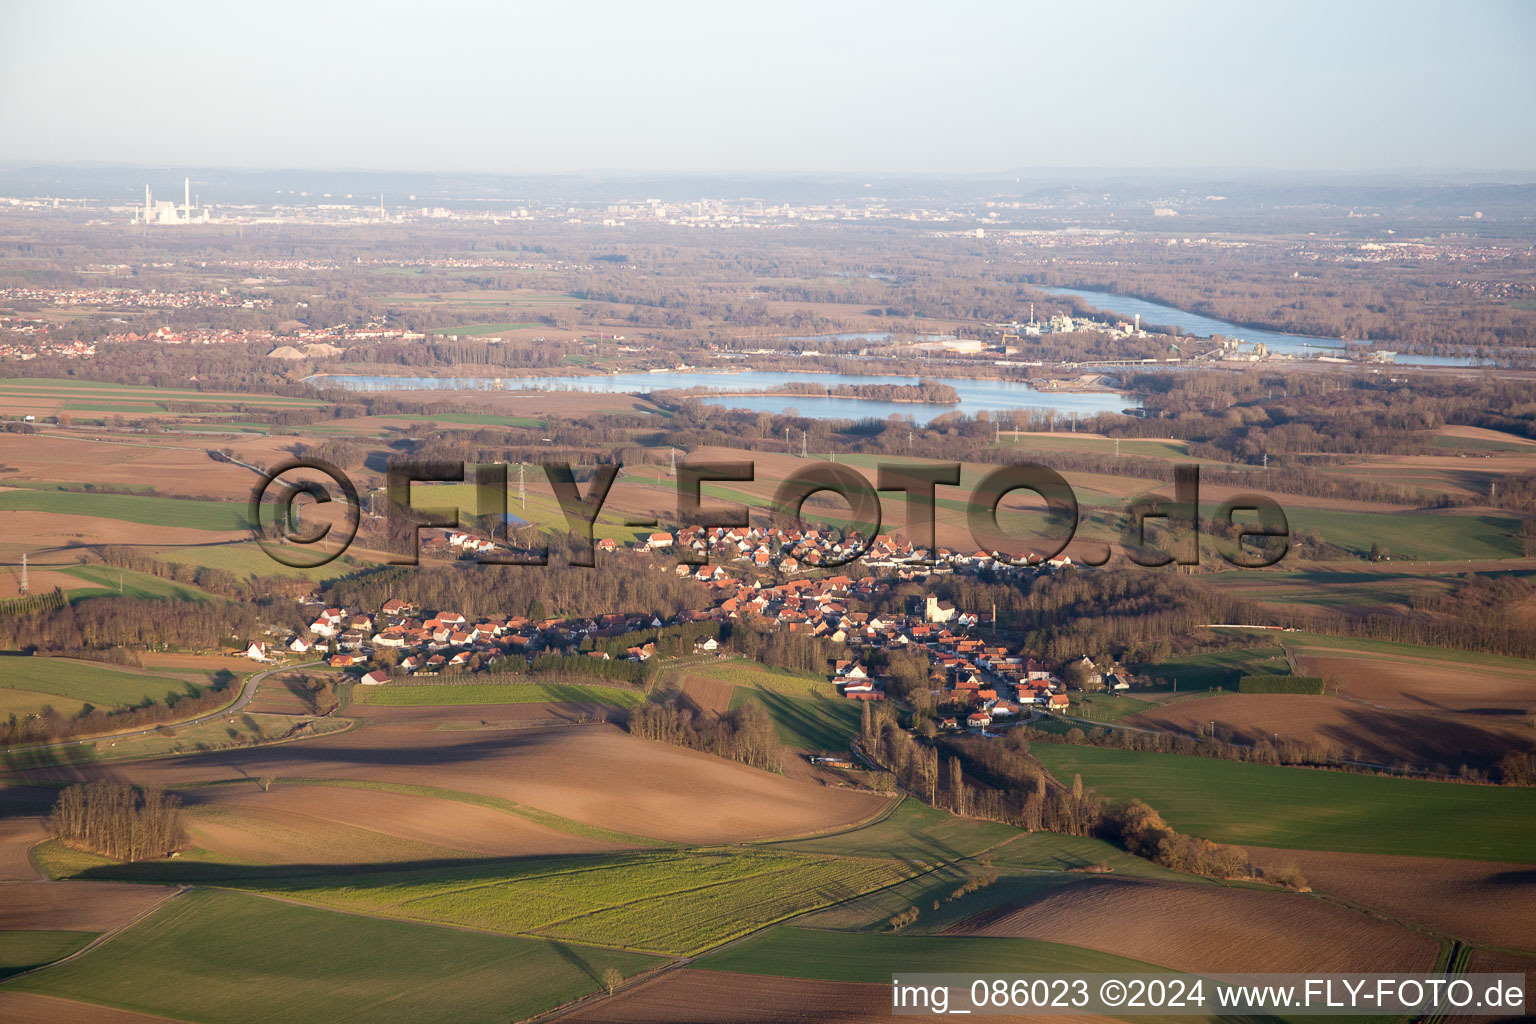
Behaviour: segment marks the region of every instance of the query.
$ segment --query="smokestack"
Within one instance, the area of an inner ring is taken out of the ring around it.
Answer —
[[[150,187],[146,182],[145,190],[144,220],[146,224],[150,221],[152,205]]]
[[[187,222],[191,221],[190,183],[190,177],[184,178],[184,208]]]

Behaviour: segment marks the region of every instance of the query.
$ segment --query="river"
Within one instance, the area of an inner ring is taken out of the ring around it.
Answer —
[[[1103,412],[1118,412],[1141,405],[1136,398],[1115,392],[1062,392],[1038,390],[1027,383],[984,379],[755,371],[724,373],[686,371],[653,373],[636,372],[597,376],[568,376],[529,378],[437,377],[342,375],[311,378],[354,391],[469,390],[554,390],[605,393],[633,393],[704,386],[734,391],[761,391],[791,382],[827,384],[914,384],[921,380],[935,380],[955,388],[961,400],[957,405],[891,402],[874,400],[793,395],[717,395],[702,398],[707,404],[779,414],[793,408],[802,416],[823,419],[887,418],[891,415],[910,417],[920,425],[957,410],[971,415],[984,410],[1053,410],[1059,415],[1089,416]]]
[[[1341,355],[1345,343],[1339,339],[1287,334],[1245,327],[1150,301],[1114,293],[1078,288],[1046,288],[1052,295],[1073,296],[1098,309],[1130,318],[1140,314],[1143,324],[1177,327],[1185,334],[1207,338],[1217,334],[1251,343],[1263,342],[1271,353],[1286,354],[1302,358],[1323,355]],[[1483,361],[1471,356],[1443,356],[1399,353],[1395,360],[1397,364],[1431,366],[1480,366]]]

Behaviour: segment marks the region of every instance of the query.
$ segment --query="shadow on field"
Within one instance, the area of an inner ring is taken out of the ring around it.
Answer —
[[[1318,732],[1342,745],[1359,751],[1363,759],[1382,764],[1405,762],[1417,767],[1432,768],[1437,765],[1453,772],[1462,764],[1485,770],[1492,768],[1507,751],[1518,746],[1511,737],[1465,720],[1468,712],[1439,712],[1431,715],[1358,708],[1344,709],[1342,716],[1352,724],[1346,727],[1323,727]]]
[[[301,898],[307,890],[333,889],[343,885],[351,890],[383,890],[417,881],[495,884],[543,867],[558,867],[560,871],[607,870],[619,861],[647,854],[603,854],[568,854],[491,858],[443,858],[383,863],[375,862],[324,864],[247,865],[195,861],[181,858],[90,866],[68,875],[68,879],[136,882],[172,885],[221,885]],[[647,851],[653,855],[668,855],[661,851]]]
[[[572,947],[556,940],[547,940],[550,946],[561,956],[588,976],[592,981],[601,985],[603,980],[596,969]]]
[[[1487,882],[1493,885],[1515,887],[1524,887],[1536,885],[1536,868],[1529,868],[1498,872],[1487,877]]]
[[[771,690],[759,689],[755,695],[781,729],[791,732],[810,746],[829,753],[846,751],[857,727],[857,715],[850,713],[856,706],[848,701],[849,711],[843,711],[845,705],[830,698],[792,698]],[[846,716],[847,732],[841,731],[838,720],[839,715]]]

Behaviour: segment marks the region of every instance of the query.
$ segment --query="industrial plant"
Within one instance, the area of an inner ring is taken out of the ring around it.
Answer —
[[[209,212],[203,207],[194,207],[190,190],[190,177],[184,179],[184,202],[180,205],[168,200],[153,201],[150,186],[146,183],[144,204],[141,210],[135,213],[134,223],[149,225],[182,225],[202,223],[208,223],[210,219]]]

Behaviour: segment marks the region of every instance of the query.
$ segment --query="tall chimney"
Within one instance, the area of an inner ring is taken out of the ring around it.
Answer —
[[[184,207],[186,220],[189,224],[191,220],[190,185],[190,177],[184,178]]]
[[[150,187],[146,182],[145,191],[145,197],[144,218],[145,224],[149,223],[151,216],[152,205]]]

